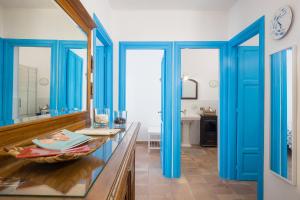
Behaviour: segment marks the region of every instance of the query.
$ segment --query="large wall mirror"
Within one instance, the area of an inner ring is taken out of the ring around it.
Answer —
[[[87,110],[87,100],[88,40],[88,36],[54,0],[44,0],[14,1],[0,1],[0,81],[0,126],[4,126],[31,121],[42,118],[48,118]]]
[[[296,47],[291,47],[275,53],[271,55],[271,132],[270,161],[271,171],[280,177],[292,184],[296,184],[296,152],[297,152],[296,148],[297,122],[296,117],[297,107],[296,72]]]

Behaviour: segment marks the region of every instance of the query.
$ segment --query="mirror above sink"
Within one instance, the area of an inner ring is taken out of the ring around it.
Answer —
[[[198,82],[196,80],[192,79],[183,79],[182,84],[182,99],[188,100],[186,99],[194,100],[198,99]]]

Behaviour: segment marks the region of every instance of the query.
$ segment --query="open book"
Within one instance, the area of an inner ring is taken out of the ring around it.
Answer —
[[[43,139],[36,139],[32,140],[33,143],[39,147],[46,149],[62,151],[68,150],[83,144],[91,140],[92,138],[88,136],[76,133],[67,130],[63,130],[51,136],[51,137]]]

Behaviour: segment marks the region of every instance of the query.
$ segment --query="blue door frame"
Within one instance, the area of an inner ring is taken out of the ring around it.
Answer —
[[[58,42],[57,40],[47,40],[25,39],[3,39],[3,43],[4,55],[3,62],[5,67],[3,69],[3,79],[1,79],[3,92],[6,92],[2,99],[2,103],[0,106],[2,106],[2,114],[3,118],[0,123],[6,125],[13,124],[12,113],[13,84],[14,48],[17,47],[47,47],[51,48],[51,78],[50,83],[56,83],[57,79],[56,78],[57,69],[56,66]],[[55,105],[57,95],[55,85],[56,84],[51,84],[50,89],[50,109],[56,109],[56,103]]]
[[[4,97],[3,90],[3,74],[4,64],[3,59],[4,61],[3,57],[4,57],[3,53],[0,53],[0,126],[3,126],[4,125],[3,116],[3,110],[2,105],[3,105],[2,101],[3,103],[3,95]],[[4,39],[0,38],[0,52],[4,52],[4,49],[3,40]]]
[[[67,101],[67,72],[68,74],[67,68],[68,54],[70,49],[87,49],[87,41],[67,40],[59,40],[58,43],[58,78],[57,85],[58,83],[57,92],[57,99],[56,99],[58,114],[64,114],[72,112],[69,108]]]
[[[228,44],[229,54],[229,60],[228,83],[228,123],[228,152],[229,157],[227,158],[229,163],[228,168],[228,179],[236,179],[236,160],[237,156],[236,153],[237,145],[236,141],[237,135],[237,130],[236,126],[237,118],[236,110],[237,100],[237,51],[239,45],[256,35],[259,34],[259,102],[263,102],[259,106],[259,110],[260,114],[259,118],[259,128],[260,132],[259,143],[259,154],[258,181],[258,200],[262,200],[263,198],[264,158],[264,66],[265,36],[265,18],[261,17],[256,21],[231,39]]]
[[[110,110],[110,122],[114,121],[113,120],[113,42],[109,35],[100,21],[96,14],[93,14],[93,19],[96,25],[96,27],[93,31],[93,50],[94,60],[93,58],[94,64],[93,63],[94,71],[94,107],[99,107],[99,105],[103,105],[103,107],[111,109]],[[96,57],[97,55],[96,46],[96,42],[97,38],[100,40],[104,47],[104,58],[105,56],[104,70],[97,70],[94,68],[98,66]],[[104,77],[100,75],[95,72],[102,72],[104,71],[104,75],[105,79],[101,80],[96,77]],[[104,93],[103,97],[99,92],[97,92],[100,88],[98,87],[104,88],[104,90],[102,94]]]
[[[174,45],[174,89],[174,121],[173,126],[174,134],[174,146],[176,147],[174,150],[174,173],[175,177],[180,177],[181,173],[181,165],[180,161],[181,149],[181,88],[181,49],[219,49],[220,51],[220,111],[220,131],[221,131],[219,139],[219,175],[224,178],[227,178],[228,152],[228,147],[227,140],[228,142],[227,121],[227,106],[228,102],[227,97],[227,81],[227,54],[227,41],[192,41],[186,42],[182,41],[180,42],[175,42]]]
[[[162,167],[163,175],[169,178],[177,177],[175,174],[175,166],[174,162],[175,154],[173,150],[175,149],[175,143],[173,140],[173,123],[172,121],[174,112],[172,107],[173,103],[173,76],[172,63],[173,59],[172,55],[173,47],[173,42],[120,42],[119,45],[119,110],[126,110],[126,50],[164,50],[166,62],[164,72],[164,78],[163,82],[165,83],[164,88],[165,93],[164,97],[164,108],[162,108],[164,127],[164,141],[162,145],[163,153],[163,160]]]

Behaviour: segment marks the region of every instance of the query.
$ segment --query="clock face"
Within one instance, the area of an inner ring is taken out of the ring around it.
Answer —
[[[293,16],[291,8],[288,6],[284,6],[277,11],[274,16],[271,23],[271,29],[273,38],[277,40],[283,38],[287,33],[291,25]]]
[[[209,83],[209,87],[214,88],[216,88],[218,85],[218,81],[216,80],[210,80]]]

